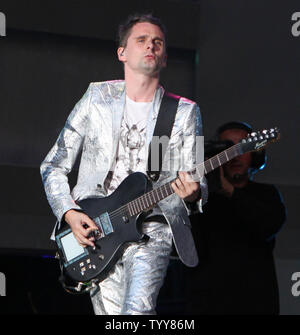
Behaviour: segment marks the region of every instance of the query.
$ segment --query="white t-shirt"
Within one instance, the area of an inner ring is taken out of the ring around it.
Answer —
[[[119,144],[113,169],[108,176],[105,182],[105,187],[108,195],[112,193],[128,175],[134,172],[139,172],[146,173],[148,157],[148,148],[146,136],[147,121],[153,104],[152,102],[136,102],[132,100],[126,95],[125,109],[121,126]]]

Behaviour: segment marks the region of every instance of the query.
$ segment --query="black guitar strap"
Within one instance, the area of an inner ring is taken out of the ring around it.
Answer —
[[[151,167],[153,167],[151,164],[151,149],[153,142],[153,138],[159,139],[163,136],[167,136],[166,138],[170,139],[171,133],[173,126],[177,110],[180,97],[174,95],[168,92],[165,92],[161,103],[153,135],[152,140],[149,146],[148,162],[148,166],[147,173],[149,178],[153,181],[157,181],[159,177],[161,170],[162,166],[162,162],[165,154],[165,150],[168,144],[164,142],[165,146],[159,143],[159,162],[158,171],[156,168],[152,170]],[[156,167],[158,165],[152,164]]]

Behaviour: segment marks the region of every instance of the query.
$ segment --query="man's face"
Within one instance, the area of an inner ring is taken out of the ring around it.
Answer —
[[[247,174],[249,169],[251,165],[251,153],[249,152],[242,155],[238,156],[227,163],[223,166],[224,171],[224,175],[230,180],[234,179],[235,174],[236,175],[243,175]],[[233,142],[235,144],[237,143],[248,135],[247,131],[240,129],[228,129],[223,132],[219,135],[219,139],[222,141],[229,140]]]
[[[146,22],[135,24],[132,28],[125,48],[120,47],[118,50],[118,54],[119,60],[123,62],[126,70],[147,75],[155,75],[159,73],[162,68],[166,66],[166,51],[164,35],[160,28],[156,25]]]

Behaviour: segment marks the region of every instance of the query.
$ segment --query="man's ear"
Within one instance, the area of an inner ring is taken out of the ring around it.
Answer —
[[[124,62],[126,58],[125,59],[125,55],[124,53],[125,49],[124,47],[120,47],[117,49],[117,53],[119,61],[120,61]]]

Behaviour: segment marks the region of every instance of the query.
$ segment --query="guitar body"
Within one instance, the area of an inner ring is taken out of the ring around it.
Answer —
[[[86,282],[96,278],[100,281],[104,279],[117,261],[128,242],[138,242],[146,238],[141,231],[141,224],[146,216],[146,212],[133,216],[129,215],[126,205],[129,201],[133,200],[151,190],[152,185],[145,174],[137,172],[128,176],[110,196],[102,198],[89,198],[78,202],[78,204],[89,217],[94,220],[104,233],[100,238],[96,237],[95,248],[90,247],[82,248],[77,242],[68,224],[63,222],[55,234],[60,261],[62,263],[64,276],[76,282]]]

